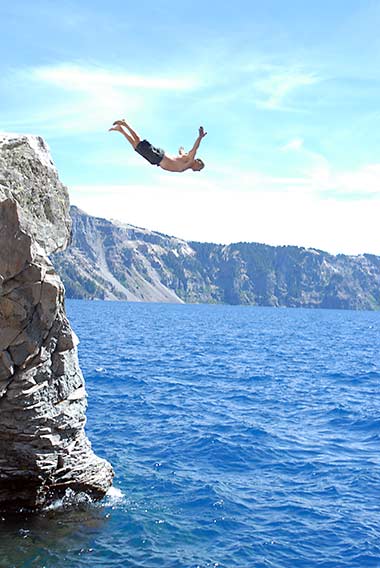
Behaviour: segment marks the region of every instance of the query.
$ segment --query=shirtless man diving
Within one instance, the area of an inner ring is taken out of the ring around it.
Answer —
[[[156,148],[146,140],[142,140],[136,132],[123,120],[116,120],[108,131],[116,131],[121,133],[130,143],[136,151],[152,164],[160,167],[165,170],[172,172],[182,172],[189,169],[195,171],[199,171],[203,169],[204,165],[203,161],[195,156],[201,141],[207,134],[201,126],[199,129],[199,134],[191,150],[187,154],[182,146],[177,156],[169,156],[160,148]]]

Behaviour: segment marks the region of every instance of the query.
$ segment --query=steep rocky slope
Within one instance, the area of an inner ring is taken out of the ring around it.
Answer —
[[[65,315],[63,286],[47,255],[63,249],[67,244],[71,225],[67,190],[60,182],[44,141],[38,137],[0,134],[0,509],[6,510],[22,508],[37,509],[64,493],[68,488],[85,492],[97,498],[104,495],[111,483],[113,473],[110,464],[94,455],[84,431],[86,402],[85,387],[77,356],[77,340]]]
[[[169,250],[175,256],[183,257],[194,254],[186,242],[131,226],[119,224],[103,219],[89,216],[75,207],[71,207],[73,226],[72,240],[68,251],[54,256],[54,263],[64,280],[68,297],[80,298],[85,297],[90,298],[113,299],[136,301],[149,301],[180,302],[181,300],[175,292],[175,284],[172,280],[172,271],[166,265],[165,259]]]
[[[288,246],[276,247],[255,243],[240,243],[229,245],[189,242],[155,232],[90,216],[72,206],[73,236],[71,245],[66,251],[54,256],[54,262],[64,281],[68,297],[83,298],[115,299],[137,301],[221,303],[272,306],[358,309],[380,309],[380,257],[371,255],[351,256],[339,255],[335,256],[319,250]]]

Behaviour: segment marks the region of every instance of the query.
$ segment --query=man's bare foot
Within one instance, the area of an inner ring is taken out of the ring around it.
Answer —
[[[120,124],[116,124],[116,125],[110,128],[109,127],[109,131],[117,131],[123,133],[123,130],[121,125]]]
[[[126,119],[119,119],[121,120],[117,120],[112,124],[115,125],[126,126],[127,124],[125,120]]]

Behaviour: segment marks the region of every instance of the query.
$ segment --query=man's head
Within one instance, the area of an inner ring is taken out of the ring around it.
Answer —
[[[200,159],[198,158],[194,160],[192,165],[191,168],[194,171],[198,171],[202,170],[205,166],[204,162]]]

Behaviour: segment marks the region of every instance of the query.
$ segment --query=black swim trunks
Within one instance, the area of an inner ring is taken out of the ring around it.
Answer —
[[[135,151],[145,158],[148,161],[152,164],[158,166],[164,157],[165,153],[163,149],[152,146],[152,144],[146,140],[141,140],[138,144],[135,149]]]

